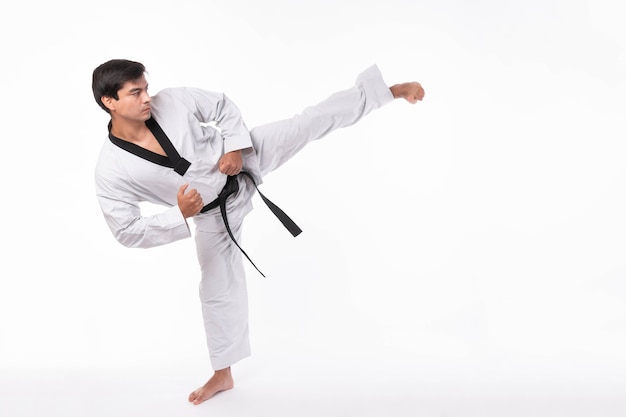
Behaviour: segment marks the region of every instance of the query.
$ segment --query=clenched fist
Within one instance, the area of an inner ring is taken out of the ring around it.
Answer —
[[[185,184],[180,187],[177,195],[178,205],[179,208],[185,219],[186,218],[191,217],[199,213],[204,205],[203,201],[198,191],[194,188],[185,193],[190,184]]]
[[[239,174],[243,166],[243,162],[240,149],[236,151],[232,151],[225,154],[219,159],[218,165],[219,171],[223,174],[231,176]]]

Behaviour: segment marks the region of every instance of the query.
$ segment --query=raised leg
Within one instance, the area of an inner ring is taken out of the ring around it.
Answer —
[[[292,157],[310,142],[321,138],[334,130],[352,125],[369,113],[394,99],[392,92],[383,80],[378,67],[374,65],[359,75],[354,86],[349,89],[335,93],[325,100],[317,104],[304,109],[301,113],[291,118],[259,126],[251,130],[252,141],[259,162],[260,174],[264,176],[277,168]]]

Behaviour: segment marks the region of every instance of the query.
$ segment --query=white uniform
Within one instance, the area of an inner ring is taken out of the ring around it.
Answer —
[[[245,170],[251,173],[260,185],[264,176],[287,161],[308,143],[325,135],[335,129],[351,125],[373,110],[391,101],[393,97],[376,66],[372,66],[358,76],[355,87],[337,93],[320,103],[291,118],[257,127],[248,131],[235,105],[225,95],[194,88],[172,88],[163,90],[152,97],[152,116],[165,132],[180,155],[192,164],[182,177],[172,169],[146,160],[115,145],[107,138],[101,150],[95,173],[96,193],[106,221],[116,239],[125,246],[149,248],[192,236],[190,230],[177,205],[177,190],[185,183],[198,190],[205,204],[215,199],[225,184],[226,178],[217,168],[218,160],[224,153],[242,149]],[[248,335],[248,302],[242,254],[227,233],[218,209],[194,216],[197,253],[201,269],[200,297],[212,366],[217,370],[225,368],[250,355]],[[227,202],[228,220],[233,234],[240,244],[242,220],[252,209],[251,198],[256,188],[249,182],[239,177],[240,191]],[[144,201],[166,206],[167,210],[152,216],[142,217],[138,203]],[[221,131],[206,125],[213,121]]]

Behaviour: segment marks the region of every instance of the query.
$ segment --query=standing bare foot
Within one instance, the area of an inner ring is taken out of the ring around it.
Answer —
[[[420,102],[423,98],[425,93],[423,88],[420,83],[416,82],[408,82],[394,85],[390,88],[394,98],[402,98],[406,99],[409,103],[414,104],[419,100]]]
[[[215,371],[214,375],[200,388],[192,392],[189,396],[189,402],[192,402],[195,406],[207,400],[219,392],[231,389],[234,387],[234,383],[231,372],[230,367],[224,369]]]

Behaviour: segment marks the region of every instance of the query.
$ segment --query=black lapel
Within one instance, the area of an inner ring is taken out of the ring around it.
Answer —
[[[152,118],[146,121],[146,124],[168,156],[164,156],[153,152],[127,141],[117,138],[110,133],[111,127],[111,123],[109,123],[109,138],[113,144],[141,158],[162,166],[173,168],[179,175],[183,176],[191,164],[186,160],[180,156],[165,133],[154,119]]]
[[[152,117],[146,121],[146,125],[151,131],[168,156],[173,165],[174,171],[183,176],[191,164],[185,159],[181,157],[165,133],[158,124],[155,119]]]

